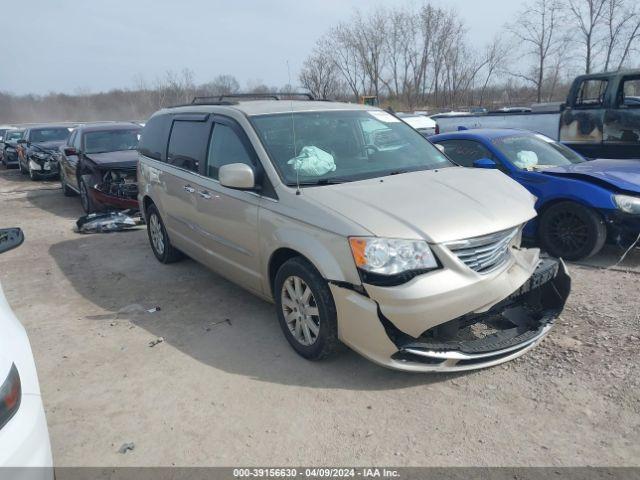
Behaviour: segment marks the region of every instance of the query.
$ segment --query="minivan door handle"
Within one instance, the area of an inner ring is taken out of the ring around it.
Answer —
[[[184,190],[190,193],[194,193],[195,192],[195,188],[194,188],[190,185],[186,185],[182,188],[184,188]]]
[[[208,191],[204,190],[206,191],[198,191],[199,196],[205,199],[211,199],[211,195]]]

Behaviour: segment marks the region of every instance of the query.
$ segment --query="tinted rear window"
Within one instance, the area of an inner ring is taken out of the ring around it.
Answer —
[[[205,161],[211,125],[209,122],[183,121],[174,121],[171,131],[167,158],[167,162],[181,168],[197,172],[201,163]]]
[[[141,154],[153,159],[160,160],[164,160],[165,153],[167,147],[168,133],[171,118],[167,115],[160,115],[152,118],[147,122],[142,132],[138,149]]]

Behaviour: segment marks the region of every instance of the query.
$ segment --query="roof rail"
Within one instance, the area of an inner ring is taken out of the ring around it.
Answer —
[[[312,94],[303,92],[276,92],[274,93],[251,93],[229,94],[214,96],[197,96],[192,100],[192,104],[232,104],[229,102],[225,102],[224,99],[233,99],[256,100],[265,99],[278,100],[289,99],[292,97],[304,97],[310,101],[316,100]]]

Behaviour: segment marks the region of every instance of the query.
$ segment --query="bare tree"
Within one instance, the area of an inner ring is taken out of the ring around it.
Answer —
[[[204,94],[213,96],[218,95],[226,95],[238,93],[240,89],[240,85],[237,79],[233,75],[226,74],[222,75],[219,75],[210,82],[204,84],[201,88]]]
[[[371,93],[376,96],[380,96],[383,72],[386,60],[384,44],[387,33],[386,11],[383,9],[379,9],[363,18],[361,12],[356,12],[353,21],[349,38],[358,60],[368,82],[366,89],[366,93]]]
[[[478,105],[482,106],[484,102],[484,97],[488,86],[495,75],[501,71],[506,71],[509,54],[509,46],[502,40],[500,36],[496,36],[492,42],[485,49],[480,69],[483,74],[483,80],[480,89]]]
[[[605,45],[605,56],[604,71],[608,70],[615,65],[617,69],[621,69],[628,60],[633,47],[640,37],[640,11],[637,3],[626,0],[607,0],[604,22],[606,26]]]
[[[314,97],[324,99],[337,97],[341,92],[341,82],[336,65],[331,58],[330,54],[316,47],[316,48],[304,63],[299,76],[299,80],[302,86],[308,90]]]
[[[599,42],[598,29],[604,22],[607,10],[607,4],[610,0],[568,0],[567,6],[569,14],[569,18],[573,20],[577,27],[579,42],[583,44],[585,49],[584,54],[584,59],[585,73],[588,74],[592,72],[596,50]]]
[[[533,0],[525,6],[514,24],[507,26],[508,30],[523,44],[523,50],[526,55],[532,56],[535,60],[530,73],[512,73],[512,75],[532,83],[536,89],[536,101],[541,102],[542,92],[548,60],[556,51],[561,42],[561,35],[559,30],[560,12],[560,5],[557,0]]]

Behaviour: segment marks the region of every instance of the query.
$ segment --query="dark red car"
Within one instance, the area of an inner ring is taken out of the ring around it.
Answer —
[[[131,123],[102,123],[81,125],[73,130],[66,144],[61,147],[60,170],[60,177],[64,193],[68,196],[79,194],[84,210],[88,213],[113,210],[138,209],[137,192],[137,148],[141,130],[139,125]]]

